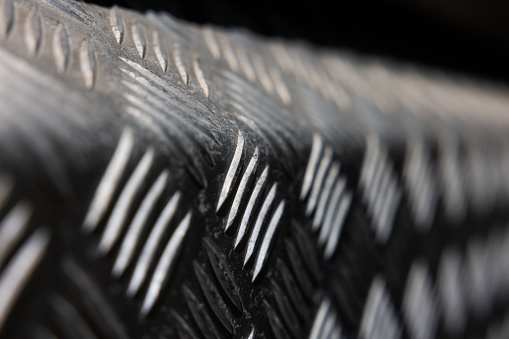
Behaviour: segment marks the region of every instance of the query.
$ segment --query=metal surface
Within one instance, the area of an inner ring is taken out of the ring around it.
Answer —
[[[182,23],[163,13],[141,14],[115,7],[108,9],[69,0],[0,0],[0,336],[5,337],[233,337],[237,338],[290,337],[334,338],[441,337],[466,334],[503,333],[508,281],[506,227],[509,192],[509,91],[501,86],[373,60],[281,41],[267,41],[246,33]]]

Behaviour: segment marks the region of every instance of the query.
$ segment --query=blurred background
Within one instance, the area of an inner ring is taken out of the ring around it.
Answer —
[[[331,46],[355,51],[370,55],[378,55],[392,59],[411,62],[505,82],[509,82],[509,1],[499,0],[387,0],[331,1],[322,0],[292,1],[275,0],[271,1],[197,0],[95,0],[89,1],[105,6],[117,5],[138,10],[165,10],[180,18],[197,23],[209,23],[227,27],[243,27],[262,35],[302,39],[320,46]]]

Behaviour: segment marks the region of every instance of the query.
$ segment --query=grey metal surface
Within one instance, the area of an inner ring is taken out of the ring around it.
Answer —
[[[182,23],[165,13],[142,14],[116,7],[109,9],[68,0],[0,0],[0,335],[8,337],[195,337],[349,337],[376,338],[399,337],[426,338],[503,330],[486,309],[504,310],[507,290],[506,210],[509,196],[509,91],[502,86],[333,51],[318,50],[300,43],[261,39],[248,33]]]

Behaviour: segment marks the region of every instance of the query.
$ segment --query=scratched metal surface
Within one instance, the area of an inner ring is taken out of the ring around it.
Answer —
[[[301,43],[262,39],[249,33],[191,25],[160,12],[142,14],[119,8],[103,8],[69,0],[0,0],[0,337],[24,338],[163,337],[303,338],[423,338],[475,336],[507,337],[509,325],[506,313],[509,281],[509,232],[507,228],[509,188],[509,90],[499,85],[335,51],[317,50]]]

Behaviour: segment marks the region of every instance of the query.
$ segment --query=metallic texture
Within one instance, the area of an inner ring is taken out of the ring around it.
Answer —
[[[508,234],[509,172],[509,91],[504,86],[337,51],[318,49],[303,43],[261,38],[248,33],[182,22],[165,13],[140,13],[118,7],[106,8],[72,0],[0,0],[0,336],[8,338],[75,337],[119,338],[164,337],[244,338],[289,337],[332,338],[419,338],[475,336],[506,337],[509,276]]]

